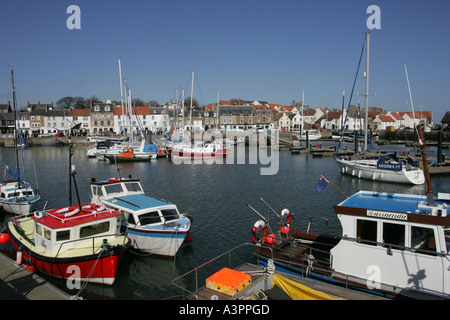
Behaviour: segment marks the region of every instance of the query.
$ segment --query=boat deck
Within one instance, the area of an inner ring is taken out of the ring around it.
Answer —
[[[275,273],[281,276],[291,280],[337,299],[346,300],[389,300],[386,298],[370,294],[367,293],[329,284],[295,275],[275,270]],[[189,296],[187,300],[211,300],[213,296],[218,300],[236,300],[243,297],[239,293],[231,297],[225,294],[224,294],[205,287],[200,288],[196,293],[196,296]],[[243,272],[250,272],[261,271],[265,268],[249,263],[244,263],[244,264],[234,269]],[[252,275],[252,284],[258,284],[256,283],[266,280],[265,275],[260,274],[258,275]],[[272,296],[271,289],[265,293],[268,295],[269,300],[284,299],[291,299],[286,295],[278,296],[276,297]]]
[[[17,263],[0,252],[0,300],[71,300],[71,296],[57,288],[42,278],[17,264]]]

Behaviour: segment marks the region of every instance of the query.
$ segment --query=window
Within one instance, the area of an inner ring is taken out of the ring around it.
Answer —
[[[152,211],[154,212],[144,213],[146,214],[139,215],[139,222],[141,226],[157,223],[161,223],[161,219],[157,211]]]
[[[417,227],[411,226],[411,249],[416,251],[416,252],[425,254],[429,254],[433,255],[436,251],[436,246],[434,233],[433,229],[429,228]]]
[[[132,225],[136,224],[134,217],[132,214],[129,214],[127,222],[130,224],[134,224]]]
[[[45,228],[44,229],[44,235],[45,239],[50,240],[51,240],[51,231],[49,229]]]
[[[56,241],[63,241],[70,240],[70,230],[63,230],[61,231],[57,231],[56,234]]]
[[[177,219],[179,218],[178,213],[176,209],[164,209],[166,210],[161,210],[162,215],[163,214],[165,221],[169,221],[172,220]]]
[[[361,243],[369,245],[376,245],[377,237],[377,223],[376,221],[366,220],[359,220],[358,218],[357,223],[357,231],[356,236],[358,240],[358,243]]]
[[[401,224],[387,223],[383,223],[383,241],[385,245],[386,246],[391,245],[392,247],[397,249],[404,250],[405,242],[405,226]]]
[[[133,183],[126,183],[125,186],[127,190],[127,191],[131,191],[142,192],[142,190],[139,183],[135,182]]]
[[[110,228],[110,221],[105,221],[107,222],[103,222],[91,225],[85,226],[80,228],[80,238],[83,238],[92,236],[103,233],[108,232]]]
[[[36,233],[37,235],[41,235],[42,237],[42,226],[40,224],[36,224]]]

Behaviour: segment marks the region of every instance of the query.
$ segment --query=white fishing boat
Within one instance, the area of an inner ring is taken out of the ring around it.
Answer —
[[[305,141],[307,140],[311,141],[312,140],[317,140],[321,139],[321,134],[319,130],[315,129],[311,129],[309,130],[302,130],[302,131],[301,135],[298,136],[299,140]]]
[[[397,159],[388,159],[384,156],[382,156],[377,159],[369,159],[366,155],[367,151],[368,119],[367,113],[368,115],[369,67],[369,54],[370,34],[369,31],[366,35],[366,51],[367,55],[366,60],[366,95],[365,93],[366,101],[365,138],[364,141],[364,155],[362,158],[343,156],[336,156],[335,159],[340,169],[341,173],[353,176],[362,179],[367,179],[375,181],[381,181],[419,185],[425,183],[425,178],[422,169],[413,162],[406,160],[400,161]]]
[[[7,166],[5,167],[4,176],[4,180],[0,187],[0,208],[5,211],[17,215],[27,214],[34,211],[36,203],[41,199],[39,193],[35,192],[26,179],[22,179],[22,175],[20,170],[19,151],[24,151],[18,145],[18,125],[15,93],[14,74],[12,69],[11,71],[14,116],[15,118],[14,132],[16,157],[16,172],[14,172]],[[7,173],[13,180],[5,178]]]
[[[132,247],[137,250],[147,253],[163,256],[171,257],[175,255],[183,243],[189,241],[191,237],[190,232],[191,222],[189,218],[182,214],[180,214],[176,205],[167,201],[158,199],[145,195],[139,180],[130,178],[114,178],[102,181],[97,181],[93,180],[91,183],[92,203],[102,204],[107,207],[122,211],[124,216],[122,223],[122,227],[132,241]]]
[[[333,207],[342,228],[341,236],[310,233],[308,224],[307,232],[294,229],[294,215],[286,208],[277,217],[279,231],[271,229],[269,220],[259,220],[254,226],[252,235],[255,243],[261,245],[256,251],[263,265],[268,259],[273,259],[278,268],[335,285],[392,297],[403,296],[422,299],[450,299],[450,275],[449,271],[450,251],[450,193],[438,193],[437,197],[433,196],[427,165],[425,165],[427,191],[425,195],[402,194],[381,192],[359,191]],[[422,142],[422,156],[426,164],[425,146]],[[418,131],[423,140],[422,132]],[[317,190],[322,190],[325,184]]]
[[[298,140],[304,141],[308,140],[308,141],[321,139],[321,134],[319,130],[315,129],[311,129],[305,130],[304,127],[304,100],[304,92],[303,90],[302,96],[301,113],[302,111],[301,122],[301,129],[300,134],[296,137],[298,137]]]

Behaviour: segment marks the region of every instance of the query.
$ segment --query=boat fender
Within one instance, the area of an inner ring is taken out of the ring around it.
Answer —
[[[275,234],[271,233],[267,235],[266,238],[266,242],[271,245],[274,244],[275,244],[276,240],[276,238]]]
[[[262,241],[264,240],[265,236],[267,233],[267,226],[265,222],[261,220],[258,220],[254,225],[252,229],[252,242],[255,243],[259,242],[261,240]],[[263,236],[260,238],[261,234],[261,232]]]
[[[20,264],[18,265],[22,264],[22,259],[23,253],[22,255],[22,250],[19,249],[16,254],[16,260],[17,264]]]
[[[7,233],[0,233],[0,244],[7,244],[9,242],[10,238],[9,234]]]

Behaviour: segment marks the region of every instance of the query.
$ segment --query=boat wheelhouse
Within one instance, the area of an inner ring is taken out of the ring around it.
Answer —
[[[179,213],[177,206],[170,202],[158,199],[145,195],[143,189],[139,180],[131,178],[114,178],[103,181],[98,181],[93,180],[91,183],[92,203],[100,203],[109,208],[120,210],[123,214],[122,227],[132,241],[132,247],[137,250],[148,253],[163,256],[174,256],[177,252],[185,240],[190,239],[190,231],[191,221],[184,215]]]
[[[121,212],[104,207],[89,204],[82,206],[77,206],[36,212],[25,216],[11,219],[8,224],[8,230],[14,248],[17,252],[22,251],[23,261],[30,262],[39,271],[54,277],[66,279],[70,278],[76,280],[110,285],[114,283],[118,266],[126,250],[130,245],[130,240],[124,235],[120,233],[120,224]]]
[[[255,253],[264,261],[270,258],[274,259],[276,265],[286,270],[340,285],[392,296],[399,295],[414,297],[450,298],[450,232],[450,194],[439,193],[431,202],[427,196],[360,191],[333,207],[342,226],[342,236],[333,236],[291,230],[286,237],[282,233],[270,239],[272,243],[268,244],[268,231],[263,232],[264,226],[259,229],[257,239],[262,245]]]

